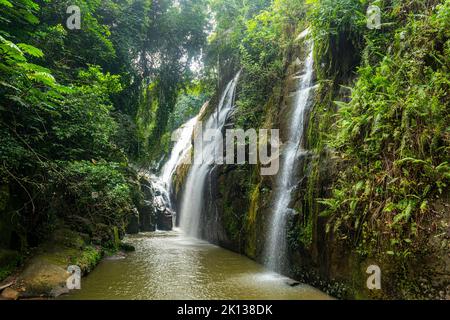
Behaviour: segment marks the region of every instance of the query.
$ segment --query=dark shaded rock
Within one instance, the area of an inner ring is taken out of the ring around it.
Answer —
[[[94,231],[92,239],[93,244],[101,245],[106,243],[110,243],[113,244],[114,242],[114,231],[112,227],[108,225],[102,223],[98,223],[94,225]]]
[[[136,250],[134,246],[130,244],[122,242],[120,245],[120,249],[125,252],[134,252]]]
[[[157,222],[157,228],[158,230],[169,231],[173,229],[173,213],[170,209],[166,209],[162,211],[158,211]]]
[[[155,214],[154,209],[152,203],[148,201],[144,201],[144,203],[139,209],[140,231],[145,232],[151,232],[156,230],[156,226],[154,222],[154,218]]]
[[[135,234],[139,233],[139,226],[140,228],[139,219],[139,211],[136,209],[138,208],[134,208],[131,216],[128,221],[128,226],[127,224],[126,232],[129,234]]]
[[[70,291],[67,286],[66,284],[60,284],[60,285],[54,288],[50,291],[50,297],[54,297],[55,298],[60,296],[64,294],[68,294]]]
[[[143,176],[140,181],[141,185],[141,189],[144,195],[144,199],[149,200],[153,198],[154,196],[154,191],[149,181],[147,181]]]

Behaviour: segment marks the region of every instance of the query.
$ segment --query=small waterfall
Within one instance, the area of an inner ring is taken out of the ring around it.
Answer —
[[[296,174],[298,167],[299,160],[306,151],[302,148],[304,135],[305,119],[311,104],[311,98],[310,100],[313,78],[313,44],[311,40],[307,40],[306,44],[308,51],[308,55],[305,61],[301,76],[298,77],[298,88],[290,121],[287,136],[290,138],[284,143],[281,161],[280,170],[277,177],[274,193],[274,201],[272,215],[266,240],[265,252],[264,254],[266,266],[272,270],[282,273],[287,254],[287,222],[288,214],[293,210],[289,207],[292,199],[292,195],[297,183]]]
[[[194,127],[197,122],[198,116],[196,116],[184,124],[178,129],[175,131],[175,135],[177,138],[176,142],[172,150],[170,157],[163,167],[160,174],[159,179],[165,186],[168,194],[170,195],[172,190],[172,178],[176,169],[178,165],[184,158],[191,147],[191,140]]]
[[[200,237],[200,221],[204,203],[204,197],[205,183],[212,168],[214,168],[213,161],[217,155],[216,151],[221,148],[216,139],[211,139],[211,141],[203,136],[202,143],[202,151],[201,156],[203,160],[201,163],[194,163],[190,169],[185,185],[181,203],[181,209],[179,212],[181,218],[180,223],[180,228],[188,235],[194,237]],[[225,124],[229,114],[233,107],[235,91],[240,74],[240,71],[228,84],[220,99],[217,109],[209,117],[204,126],[203,132],[210,130],[216,130],[221,132]]]
[[[175,214],[175,207],[172,202],[172,178],[177,166],[178,166],[185,157],[191,146],[191,139],[194,127],[198,117],[194,117],[179,128],[174,133],[177,138],[169,158],[167,162],[164,165],[159,176],[148,174],[146,176],[147,183],[143,185],[146,190],[145,194],[147,199],[144,202],[146,206],[155,209],[157,219],[156,224],[157,228],[161,230],[171,230],[174,224]],[[142,216],[141,218],[145,220]]]

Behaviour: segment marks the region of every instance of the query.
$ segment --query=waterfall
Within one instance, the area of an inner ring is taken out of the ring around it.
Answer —
[[[172,150],[170,157],[163,167],[160,174],[159,179],[164,185],[169,195],[171,194],[172,188],[172,178],[176,169],[178,165],[184,158],[191,147],[191,139],[195,124],[197,123],[198,116],[196,116],[184,124],[178,129],[175,132],[176,142]]]
[[[289,207],[292,199],[292,195],[297,183],[296,173],[298,168],[299,158],[307,152],[302,148],[304,133],[305,121],[309,108],[312,103],[310,99],[313,79],[313,44],[311,40],[307,40],[306,44],[308,51],[308,55],[304,63],[303,69],[298,79],[298,88],[294,102],[292,113],[287,130],[288,141],[284,142],[280,170],[276,179],[276,185],[273,196],[274,200],[271,219],[266,240],[265,252],[264,254],[266,266],[272,270],[282,272],[286,260],[287,252],[287,222],[288,214],[293,210]]]
[[[158,229],[167,230],[171,230],[175,221],[175,207],[172,202],[172,178],[177,166],[178,166],[187,154],[191,146],[191,139],[195,123],[197,122],[197,117],[194,117],[187,122],[174,132],[173,138],[177,138],[168,160],[164,165],[159,176],[152,174],[146,174],[147,185],[143,186],[147,189],[147,198],[144,202],[149,207],[153,207],[156,211],[157,219],[156,224]]]
[[[212,162],[217,155],[216,152],[224,146],[219,145],[217,139],[211,139],[207,138],[203,134],[202,141],[202,148],[200,156],[204,160],[200,163],[194,162],[191,167],[187,177],[181,202],[181,209],[179,212],[181,218],[180,223],[181,230],[191,237],[200,237],[200,221],[204,203],[204,199],[205,183],[212,168],[214,167]],[[210,130],[214,130],[221,133],[230,112],[233,108],[234,97],[236,86],[240,75],[240,71],[228,84],[222,95],[217,108],[209,117],[204,125],[202,132],[206,132]],[[196,153],[195,157],[199,156]]]

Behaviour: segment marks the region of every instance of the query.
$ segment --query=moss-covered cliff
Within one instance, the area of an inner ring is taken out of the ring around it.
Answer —
[[[333,1],[321,0],[308,5],[301,4],[295,13],[298,19],[287,19],[275,24],[273,17],[283,13],[283,8],[275,5],[247,22],[240,44],[240,63],[235,68],[243,68],[237,96],[237,109],[232,120],[235,127],[252,128],[281,128],[281,141],[285,133],[284,123],[289,116],[285,109],[292,103],[290,96],[295,89],[293,78],[305,56],[300,33],[309,25],[315,44],[316,90],[306,129],[305,144],[310,153],[303,159],[292,206],[295,212],[288,220],[289,268],[286,273],[294,278],[316,285],[338,297],[351,298],[448,298],[449,282],[449,206],[448,202],[449,160],[449,39],[450,1],[416,1],[412,3],[377,1],[382,13],[382,29],[368,29],[366,23],[367,1]],[[219,166],[210,178],[203,221],[205,238],[261,261],[273,202],[274,177],[260,177],[258,166],[244,165]],[[371,265],[379,265],[382,273],[382,290],[368,290],[366,268]],[[280,50],[271,56],[271,49],[258,44],[271,42]]]

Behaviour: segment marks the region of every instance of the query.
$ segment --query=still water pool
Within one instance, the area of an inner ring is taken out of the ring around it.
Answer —
[[[81,284],[82,288],[60,298],[62,299],[215,299],[329,299],[329,296],[310,286],[302,285],[292,287],[287,284],[288,279],[275,273],[271,273],[255,262],[243,256],[200,240],[186,237],[178,231],[150,233],[130,236],[125,240],[136,247],[136,251],[128,254],[125,259],[105,259],[87,277],[83,278]]]

